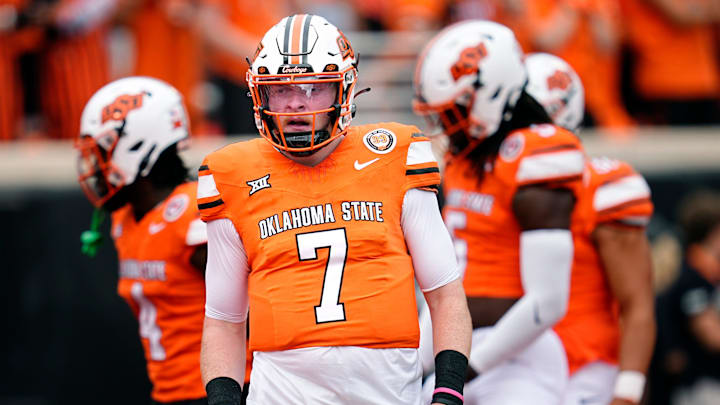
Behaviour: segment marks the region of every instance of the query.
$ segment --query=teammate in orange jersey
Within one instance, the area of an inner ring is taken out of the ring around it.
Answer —
[[[592,403],[619,405],[639,404],[644,391],[645,377],[652,355],[655,339],[654,301],[650,248],[645,229],[653,210],[649,188],[643,177],[632,169],[627,163],[607,158],[593,158],[587,166],[585,180],[587,197],[579,199],[587,228],[577,229],[575,257],[568,314],[555,328],[566,348],[571,376],[564,404],[571,405]]]
[[[24,131],[22,127],[23,99],[19,61],[20,56],[25,53],[37,56],[37,76],[32,68],[29,73],[24,71],[28,93],[34,93],[37,86],[38,94],[28,98],[32,101],[36,99],[43,115],[45,131],[50,138],[72,139],[78,134],[79,120],[85,101],[108,80],[108,69],[105,41],[108,23],[115,11],[116,5],[114,0],[55,0],[41,1],[19,0],[0,0],[0,93],[0,139],[9,139],[21,135]]]
[[[237,404],[245,354],[245,327],[249,302],[250,348],[254,355],[248,404],[330,403],[337,404],[419,404],[422,375],[417,350],[419,332],[414,291],[414,277],[424,291],[434,323],[437,376],[436,403],[460,404],[470,342],[471,323],[451,240],[441,220],[434,191],[440,181],[439,170],[428,140],[417,128],[394,123],[351,126],[357,77],[357,54],[341,31],[319,15],[296,15],[284,18],[267,32],[258,48],[248,76],[257,126],[262,138],[234,144],[208,155],[200,169],[198,188],[199,209],[208,226],[207,300],[201,365],[210,403]]]
[[[222,100],[217,109],[209,112],[220,123],[225,134],[250,134],[256,132],[252,113],[252,100],[247,96],[248,90],[246,79],[248,64],[246,58],[252,56],[258,43],[262,38],[267,28],[289,13],[291,5],[289,0],[263,0],[263,8],[250,1],[224,0],[203,0],[204,5],[201,9],[201,31],[206,42],[212,46],[206,47],[207,68],[210,75],[209,80],[219,89]],[[237,49],[233,52],[228,49],[228,45]]]
[[[585,83],[586,99],[588,110],[597,126],[613,129],[620,129],[630,127],[635,124],[622,103],[620,93],[620,49],[621,27],[618,23],[620,16],[620,0],[535,0],[526,2],[526,25],[523,30],[529,34],[533,49],[559,55],[570,64]]]
[[[632,86],[638,97],[635,102],[638,115],[644,115],[651,125],[717,125],[720,121],[720,59],[718,55],[720,12],[720,2],[713,0],[682,1],[678,0],[626,0],[620,2],[623,22],[625,21],[627,44],[632,53]]]
[[[172,87],[161,81],[146,77],[131,77],[115,81],[98,90],[88,102],[82,114],[80,137],[77,141],[79,180],[89,200],[97,207],[113,213],[112,233],[120,262],[118,292],[128,303],[139,320],[139,330],[146,357],[149,377],[153,385],[152,398],[157,403],[207,404],[199,366],[201,335],[205,297],[204,269],[207,255],[207,227],[200,219],[195,203],[196,183],[188,182],[186,169],[177,151],[189,134],[189,124],[181,95]]]
[[[566,313],[574,245],[570,229],[575,201],[580,194],[585,160],[582,147],[575,134],[554,125],[542,106],[524,91],[527,79],[522,52],[511,30],[500,24],[477,19],[452,25],[439,33],[426,47],[419,59],[415,77],[416,96],[414,104],[416,112],[427,118],[431,128],[450,138],[443,183],[445,196],[444,219],[453,236],[458,259],[465,273],[464,284],[473,321],[473,346],[469,362],[471,370],[480,375],[465,384],[466,403],[559,404],[562,400],[567,379],[567,363],[561,342],[551,327]]]
[[[606,158],[599,158],[588,161],[584,178],[584,193],[578,201],[579,211],[573,227],[575,250],[568,313],[554,328],[564,343],[568,358],[570,378],[564,404],[569,405],[594,404],[637,404],[642,396],[645,377],[654,346],[655,330],[650,250],[644,227],[649,221],[653,209],[647,182],[626,163]],[[583,114],[583,93],[582,84],[572,68],[560,58],[547,54],[530,54],[525,59],[529,77],[528,92],[542,104],[558,125],[574,131],[578,130]]]

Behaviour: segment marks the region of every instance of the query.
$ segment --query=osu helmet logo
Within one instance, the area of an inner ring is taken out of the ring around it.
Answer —
[[[102,109],[102,115],[101,122],[104,123],[110,120],[115,120],[117,121],[124,120],[129,112],[135,109],[142,107],[144,93],[141,93],[133,95],[122,95],[117,97],[113,102]]]
[[[484,43],[480,42],[478,45],[465,48],[461,53],[457,61],[451,66],[450,71],[453,78],[456,82],[461,77],[467,75],[476,74],[479,69],[479,62],[486,57],[488,53]]]
[[[348,58],[354,58],[355,56],[354,52],[349,42],[342,31],[340,31],[336,41],[343,59],[344,60]]]
[[[561,70],[556,70],[552,75],[547,78],[547,86],[549,90],[557,89],[564,90],[568,89],[572,82],[572,80],[568,72]]]

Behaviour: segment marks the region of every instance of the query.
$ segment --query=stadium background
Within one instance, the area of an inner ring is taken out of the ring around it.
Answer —
[[[361,56],[359,86],[373,89],[358,98],[358,123],[394,121],[424,125],[411,111],[412,79],[416,55],[434,32],[445,24],[467,18],[486,18],[503,22],[515,30],[526,51],[543,50],[565,57],[579,72],[586,87],[588,112],[581,136],[590,156],[608,155],[631,162],[649,181],[657,211],[648,230],[654,247],[656,287],[659,292],[676,276],[682,255],[676,223],[678,203],[692,191],[707,188],[720,191],[720,2],[714,0],[266,0],[257,2],[246,0],[0,0],[0,256],[3,260],[4,331],[0,343],[4,364],[0,371],[0,404],[67,404],[72,403],[147,404],[150,390],[134,318],[126,304],[116,295],[117,265],[113,245],[107,240],[94,260],[80,255],[79,234],[89,226],[91,210],[76,181],[72,138],[77,135],[79,115],[86,98],[107,80],[136,73],[160,77],[183,91],[193,120],[192,147],[184,154],[188,168],[195,169],[205,154],[223,145],[255,134],[244,86],[245,55],[251,56],[262,32],[284,15],[302,11],[321,14],[340,27]],[[707,403],[720,403],[720,396],[712,396]],[[652,403],[664,403],[665,398],[653,398]]]

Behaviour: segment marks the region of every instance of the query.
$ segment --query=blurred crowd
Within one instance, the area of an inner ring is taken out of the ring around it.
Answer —
[[[657,334],[656,347],[649,373],[650,381],[647,404],[660,405],[695,405],[716,404],[720,395],[720,275],[720,193],[706,189],[693,192],[684,198],[677,210],[677,227],[670,238],[668,234],[655,238],[654,246]]]
[[[609,129],[628,128],[637,125],[703,125],[720,123],[720,2],[716,0],[265,0],[258,2],[245,0],[0,0],[0,140],[35,138],[74,139],[82,107],[91,94],[109,80],[128,75],[147,75],[166,80],[184,94],[196,135],[255,133],[245,79],[246,57],[252,56],[263,32],[286,15],[298,12],[320,14],[349,31],[431,31],[453,22],[471,18],[493,19],[514,29],[525,51],[541,51],[555,54],[570,62],[585,84],[587,110],[585,125]]]

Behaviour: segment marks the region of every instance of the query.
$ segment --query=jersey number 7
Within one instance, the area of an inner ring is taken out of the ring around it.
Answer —
[[[328,258],[325,269],[320,301],[320,305],[315,306],[315,315],[317,323],[345,321],[344,304],[339,301],[348,249],[347,236],[344,228],[297,234],[296,239],[298,254],[300,261],[317,260],[317,249],[329,248]]]

